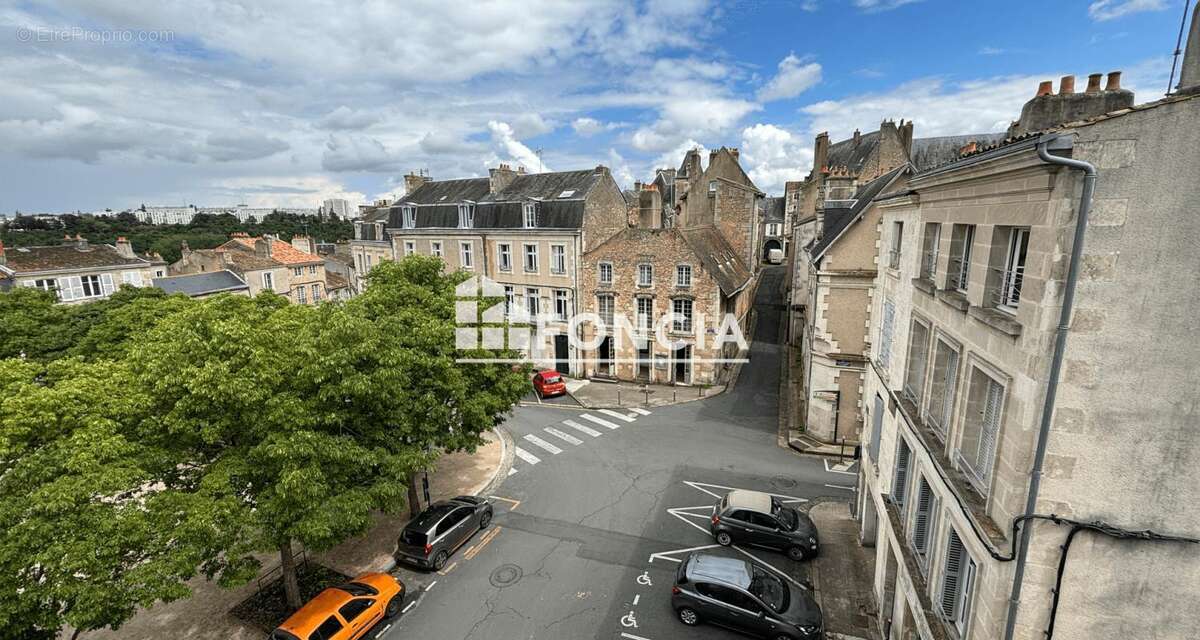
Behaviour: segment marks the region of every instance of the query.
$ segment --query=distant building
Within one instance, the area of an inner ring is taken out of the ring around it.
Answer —
[[[234,233],[226,243],[214,249],[192,250],[184,243],[181,259],[170,266],[171,275],[190,274],[228,270],[237,274],[249,287],[249,293],[254,296],[263,291],[271,291],[287,297],[296,304],[316,304],[329,298],[324,260],[319,256],[303,251],[273,236],[251,237],[244,233]]]
[[[140,222],[149,224],[170,225],[189,225],[198,211],[193,205],[181,206],[149,206],[143,205],[133,212]]]
[[[4,289],[19,286],[32,287],[56,293],[60,301],[66,303],[81,303],[107,298],[122,284],[138,287],[150,286],[153,278],[165,275],[167,263],[155,255],[137,255],[126,238],[118,238],[115,245],[93,245],[77,234],[74,238],[66,237],[62,245],[6,248],[0,243],[0,281],[5,281]]]
[[[224,293],[249,296],[250,292],[249,286],[235,272],[228,270],[153,278],[152,285],[170,294],[177,293],[182,293],[194,298],[205,298]]]
[[[323,201],[322,208],[326,216],[332,214],[343,220],[349,219],[355,216],[355,211],[348,200],[339,198],[331,198]]]

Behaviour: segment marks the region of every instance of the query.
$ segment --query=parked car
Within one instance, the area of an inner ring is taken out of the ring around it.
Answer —
[[[799,561],[816,556],[819,552],[818,531],[808,515],[784,505],[777,499],[765,493],[735,489],[725,496],[716,507],[710,525],[711,532],[719,545],[744,544],[784,551],[791,559]]]
[[[543,370],[533,376],[533,385],[535,390],[540,397],[546,397],[566,394],[566,385],[564,380],[559,372],[554,370]]]
[[[767,262],[771,264],[782,264],[784,261],[784,253],[782,249],[773,249],[768,249],[767,256]]]
[[[672,592],[671,602],[679,620],[685,625],[694,626],[704,621],[773,640],[811,640],[823,638],[823,615],[809,590],[790,584],[767,569],[744,559],[719,556],[711,553],[698,552],[688,555],[678,569]]]
[[[405,585],[393,576],[383,573],[366,573],[345,584],[326,589],[303,606],[271,633],[270,640],[356,640],[363,637],[377,622],[398,616],[404,607]]]
[[[397,560],[408,561],[421,567],[436,570],[442,570],[451,554],[475,534],[489,525],[493,516],[493,507],[487,500],[474,496],[459,496],[452,499],[432,504],[406,525],[399,537],[396,554]]]

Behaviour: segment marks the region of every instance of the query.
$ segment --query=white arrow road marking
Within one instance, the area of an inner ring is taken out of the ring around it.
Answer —
[[[676,554],[681,554],[718,547],[721,545],[713,544],[694,547],[674,550],[652,554],[648,561],[652,563],[655,559],[668,560],[674,562],[681,562],[681,559],[670,557]]]
[[[507,475],[511,476],[519,472],[518,471],[515,467],[510,467],[510,468]]]
[[[515,447],[515,455],[530,465],[535,465],[540,462],[540,459],[527,451],[518,446],[519,447]]]
[[[532,434],[524,435],[525,440],[543,449],[552,454],[556,455],[562,453],[562,449]]]
[[[544,430],[548,433],[573,445],[578,445],[582,444],[582,440],[552,427],[546,427]]]
[[[585,413],[586,414],[581,414],[581,417],[592,422],[600,425],[605,427],[609,429],[618,429],[620,425],[618,425]]]
[[[599,437],[602,433],[588,427],[584,426],[572,420],[564,420],[563,424],[576,430],[593,437]]]
[[[729,491],[737,490],[740,488],[690,481],[684,481],[684,483],[700,491],[717,498],[724,498]],[[779,498],[784,503],[791,503],[808,502],[808,499],[781,494],[767,492],[771,496]],[[709,489],[718,489],[725,490],[725,493],[717,493]]]
[[[643,416],[651,415],[651,412],[647,410],[640,408],[635,407],[631,407],[630,410],[635,413],[637,413]]]
[[[600,409],[599,412],[604,414],[621,420],[628,423],[634,422],[635,418],[628,417],[627,415],[611,410],[607,409]]]
[[[683,522],[701,531],[707,536],[711,536],[711,530],[707,527],[700,526],[686,516],[697,517],[702,517],[706,520],[710,520],[710,516],[702,516],[698,514],[683,512],[679,509],[669,508],[668,513]]]

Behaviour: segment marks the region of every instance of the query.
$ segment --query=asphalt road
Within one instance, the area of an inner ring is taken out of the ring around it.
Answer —
[[[765,491],[796,502],[824,496],[848,499],[848,491],[826,485],[845,485],[846,474],[829,474],[820,460],[799,457],[776,446],[780,307],[783,270],[768,269],[756,300],[757,324],[750,358],[733,389],[713,398],[639,413],[586,411],[554,406],[518,408],[505,425],[526,455],[515,460],[514,472],[495,493],[495,522],[458,551],[442,575],[431,573],[411,588],[410,609],[383,634],[383,638],[478,639],[603,639],[650,640],[736,638],[738,634],[713,627],[687,628],[677,621],[668,603],[672,576],[686,549],[715,544],[706,529],[711,508],[729,487]],[[770,551],[719,549],[728,554],[750,553],[797,583],[805,581],[806,567]]]

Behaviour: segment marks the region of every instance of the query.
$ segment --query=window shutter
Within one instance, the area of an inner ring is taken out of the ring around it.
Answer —
[[[980,439],[980,474],[985,482],[990,481],[998,437],[1000,408],[1003,392],[1003,388],[1000,384],[988,378]]]
[[[913,533],[913,545],[918,552],[924,553],[926,549],[932,504],[932,492],[928,483],[922,478],[919,491]]]
[[[115,289],[112,277],[112,275],[108,273],[101,274],[102,292],[104,296],[111,295]]]
[[[70,277],[61,277],[56,279],[57,287],[60,300],[65,301],[69,301],[74,299],[74,295]]]
[[[876,393],[872,419],[872,427],[871,440],[869,450],[872,461],[878,463],[884,406],[883,398]]]
[[[960,586],[963,572],[964,549],[957,532],[951,529],[949,543],[947,547],[945,569],[941,595],[941,609],[945,618],[952,621],[957,620],[957,612],[961,593]]]
[[[71,295],[69,299],[73,300],[81,298],[84,296],[84,290],[81,276],[73,276],[69,278],[69,290]]]
[[[903,505],[905,500],[909,461],[910,457],[910,451],[905,440],[901,437],[900,441],[895,466],[895,473],[892,490],[892,496],[895,503],[899,505]]]
[[[953,401],[954,382],[957,369],[957,364],[958,356],[957,352],[949,351],[943,375],[942,394],[939,407],[941,414],[937,417],[943,429],[947,429],[949,424]]]

